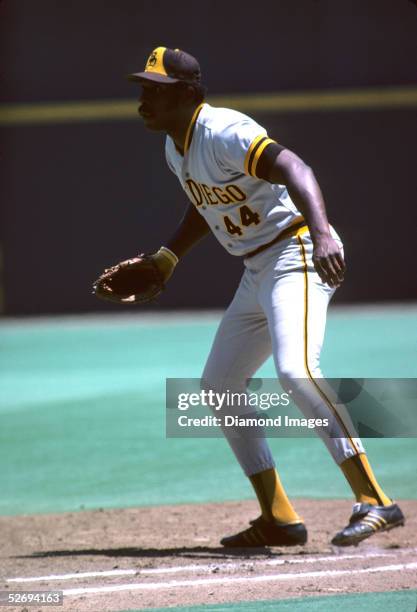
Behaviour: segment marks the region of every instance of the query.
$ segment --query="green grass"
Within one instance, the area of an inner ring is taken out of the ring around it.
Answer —
[[[164,415],[165,377],[199,377],[217,325],[218,316],[167,317],[42,319],[31,321],[3,321],[0,326],[0,385],[1,393],[0,416],[0,484],[1,490],[0,515],[77,510],[81,508],[120,507],[252,498],[252,492],[223,439],[166,439]],[[417,373],[415,356],[417,313],[417,308],[408,310],[362,311],[336,311],[330,315],[325,349],[323,355],[323,368],[328,376],[416,377]],[[271,439],[271,445],[281,475],[290,495],[317,498],[350,498],[350,490],[319,439]],[[383,486],[397,498],[415,498],[416,439],[367,439],[366,446]],[[273,363],[270,359],[259,372],[259,376],[274,377]],[[309,470],[303,469],[308,459]]]
[[[180,612],[219,612],[324,612],[336,612],[352,610],[356,612],[409,612],[415,612],[417,601],[417,590],[410,591],[392,591],[376,593],[358,593],[346,595],[332,595],[328,596],[295,598],[274,601],[268,600],[248,602],[237,602],[229,604],[206,604],[195,606],[185,606],[174,607]],[[165,612],[174,608],[152,608],[152,612]],[[123,612],[147,612],[150,608],[136,610],[126,610]]]

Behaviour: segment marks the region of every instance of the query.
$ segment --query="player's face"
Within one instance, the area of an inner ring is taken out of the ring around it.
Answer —
[[[139,114],[143,120],[146,128],[157,131],[165,131],[170,128],[175,120],[178,107],[178,94],[174,86],[156,83],[146,82],[141,83],[142,90],[139,99],[140,105],[138,109]]]

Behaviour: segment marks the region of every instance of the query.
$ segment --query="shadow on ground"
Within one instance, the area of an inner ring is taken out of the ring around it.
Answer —
[[[199,547],[152,548],[144,548],[132,547],[100,549],[95,548],[74,550],[55,550],[38,552],[34,552],[29,555],[20,555],[12,558],[23,559],[46,558],[81,556],[133,557],[138,558],[162,558],[169,557],[192,558],[203,558],[223,559],[233,557],[249,557],[254,555],[264,557],[278,557],[286,554],[280,551],[272,551],[268,548],[236,548],[236,549],[220,547]],[[320,554],[304,550],[296,551],[294,547],[291,548],[291,555],[303,555]]]

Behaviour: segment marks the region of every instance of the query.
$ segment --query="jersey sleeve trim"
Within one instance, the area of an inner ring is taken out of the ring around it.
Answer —
[[[267,135],[262,134],[254,139],[251,144],[248,150],[245,158],[244,167],[245,174],[247,174],[256,178],[256,168],[260,157],[265,148],[270,144],[277,142],[265,136]]]
[[[261,143],[260,144],[256,151],[252,164],[251,175],[258,178],[256,172],[258,163],[261,156],[264,150],[268,145],[273,144],[278,144],[273,139],[267,138],[266,140]]]
[[[195,125],[196,122],[199,114],[205,103],[203,102],[196,108],[189,125],[186,134],[184,146],[184,154],[187,152],[190,147],[193,133]]]

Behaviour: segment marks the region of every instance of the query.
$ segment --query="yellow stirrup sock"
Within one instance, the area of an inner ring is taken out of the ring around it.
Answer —
[[[262,517],[266,520],[270,520],[274,518],[278,521],[285,524],[302,522],[302,521],[292,506],[281,483],[279,476],[275,468],[271,468],[250,476],[249,478],[256,493],[262,512]]]
[[[362,453],[346,460],[340,464],[340,466],[356,498],[357,502],[375,505],[387,506],[392,504],[392,500],[383,492],[377,481],[367,458],[366,454]]]

